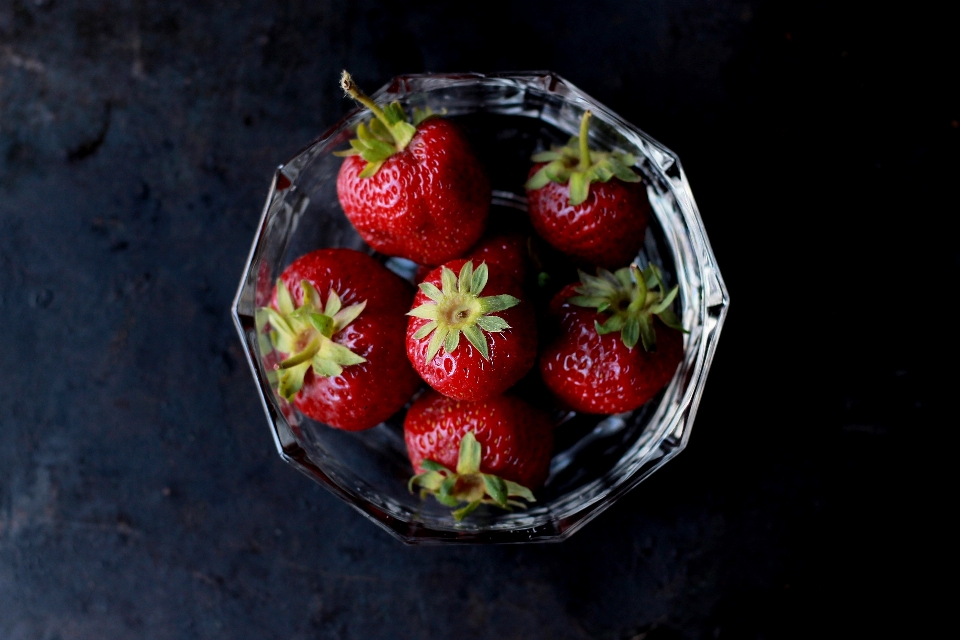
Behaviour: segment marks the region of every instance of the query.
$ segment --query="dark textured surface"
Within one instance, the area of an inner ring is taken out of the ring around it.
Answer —
[[[923,624],[937,605],[935,595],[916,609],[903,599],[924,589],[914,570],[938,565],[939,528],[918,499],[939,478],[936,463],[917,463],[948,423],[933,412],[947,387],[937,370],[955,353],[937,286],[957,281],[958,254],[951,237],[960,141],[953,17],[910,9],[884,14],[874,5],[713,1],[488,3],[474,16],[460,3],[397,3],[0,0],[0,308],[6,328],[0,361],[0,639],[128,638],[765,638],[831,635],[838,623],[859,638]],[[734,302],[688,450],[565,544],[537,547],[409,549],[278,459],[227,313],[274,168],[349,109],[335,84],[343,66],[372,89],[398,72],[549,68],[561,74],[681,154]]]

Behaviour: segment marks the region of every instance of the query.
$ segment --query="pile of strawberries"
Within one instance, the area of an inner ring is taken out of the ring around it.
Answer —
[[[350,432],[371,428],[409,405],[404,422],[405,440],[414,473],[409,485],[453,508],[458,521],[484,502],[506,508],[525,505],[548,477],[554,425],[549,408],[597,414],[630,412],[647,402],[670,381],[683,354],[682,326],[671,308],[678,288],[667,291],[659,267],[632,264],[643,242],[651,210],[632,155],[592,151],[587,145],[590,111],[584,114],[579,135],[566,146],[535,154],[526,185],[530,222],[537,235],[487,231],[492,189],[485,170],[459,126],[429,111],[416,110],[411,120],[396,101],[382,108],[360,92],[345,71],[341,87],[374,114],[368,124],[360,124],[338,174],[337,193],[344,213],[369,246],[381,254],[409,259],[421,265],[417,289],[368,254],[346,249],[318,249],[294,261],[278,279],[271,304],[260,310],[273,351],[278,393],[308,417]],[[529,254],[533,242],[544,242],[567,261],[597,274],[584,272],[538,306],[546,274],[527,278],[543,265]],[[516,389],[546,388],[549,401],[536,403]]]

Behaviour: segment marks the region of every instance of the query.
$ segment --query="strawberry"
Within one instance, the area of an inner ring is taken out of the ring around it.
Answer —
[[[466,254],[465,258],[472,260],[476,263],[485,262],[489,265],[498,267],[511,275],[520,283],[524,283],[527,273],[527,236],[520,232],[488,234],[484,237]]]
[[[356,138],[350,142],[352,149],[337,154],[346,156],[338,174],[337,193],[346,216],[368,244],[380,253],[402,257],[424,264],[437,265],[462,255],[483,234],[491,201],[491,186],[484,169],[460,128],[450,121],[417,111],[411,125],[399,103],[395,102],[382,109],[358,89],[345,71],[340,84],[349,95],[370,109],[375,116],[368,126],[359,124]]]
[[[403,314],[409,307],[412,291],[409,285],[368,255],[348,249],[321,249],[301,257],[284,270],[275,287],[272,305],[258,310],[262,324],[270,323],[270,344],[283,358],[276,366],[279,395],[296,405],[304,415],[337,428],[354,431],[373,427],[403,407],[421,384],[404,355],[403,344],[406,321]]]
[[[572,257],[580,263],[612,268],[632,261],[642,246],[651,211],[641,179],[630,167],[636,162],[632,155],[618,152],[606,153],[591,151],[588,146],[588,122],[592,115],[588,110],[582,118],[579,137],[572,138],[568,146],[537,154],[526,185],[529,217],[538,234],[559,251]]]
[[[472,260],[454,260],[430,272],[422,283],[414,299],[406,334],[407,355],[417,372],[433,388],[447,396],[465,400],[478,400],[500,394],[524,376],[536,360],[537,331],[532,305],[519,299],[523,295],[519,283],[505,270],[482,263],[475,271]],[[481,297],[481,293],[494,294]]]
[[[555,396],[572,409],[587,413],[610,414],[626,412],[640,407],[660,391],[671,379],[683,355],[682,327],[670,307],[677,294],[677,286],[666,293],[659,268],[652,264],[641,272],[635,265],[612,273],[601,269],[595,277],[581,272],[581,285],[567,285],[551,301],[551,310],[559,322],[559,334],[541,353],[539,368],[543,381]]]
[[[501,507],[524,506],[508,498],[521,497],[531,502],[535,500],[530,490],[540,488],[548,474],[553,444],[553,425],[546,414],[514,396],[499,396],[479,401],[456,400],[428,391],[410,406],[404,424],[404,436],[411,463],[417,475],[410,480],[410,488],[419,485],[424,493],[432,493],[442,503],[452,507],[466,501],[467,506],[453,513],[458,521],[482,503],[491,503]]]

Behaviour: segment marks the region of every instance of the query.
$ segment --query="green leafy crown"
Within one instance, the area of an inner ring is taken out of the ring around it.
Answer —
[[[620,152],[602,152],[590,151],[588,144],[588,123],[593,113],[587,110],[582,117],[579,136],[572,137],[566,147],[555,147],[551,150],[532,155],[532,161],[538,163],[543,162],[548,163],[530,177],[524,187],[528,190],[533,191],[541,188],[551,181],[560,184],[569,184],[569,202],[573,207],[582,203],[588,198],[590,185],[594,181],[606,182],[615,177],[625,182],[639,182],[642,178],[630,168],[636,161],[633,155]]]
[[[508,309],[520,303],[519,299],[507,294],[483,297],[479,295],[487,284],[489,273],[485,261],[475,271],[471,260],[463,265],[458,276],[450,269],[444,266],[441,272],[442,290],[427,282],[421,283],[418,288],[431,300],[409,311],[407,315],[428,320],[412,337],[418,340],[431,336],[426,355],[427,362],[431,362],[442,346],[446,353],[453,353],[459,345],[461,333],[485,360],[490,360],[486,333],[496,333],[512,328],[504,319],[490,314]]]
[[[594,322],[597,333],[601,335],[619,331],[624,345],[631,349],[641,340],[645,351],[655,350],[656,340],[652,317],[656,316],[668,327],[683,331],[682,324],[670,307],[679,292],[677,286],[666,292],[661,270],[652,263],[642,270],[634,264],[612,273],[604,269],[598,269],[598,276],[593,276],[579,271],[581,284],[574,289],[579,294],[568,299],[570,303],[580,307],[595,308],[597,312],[610,315],[604,323]]]
[[[526,504],[510,498],[521,498],[529,502],[535,502],[535,498],[529,489],[517,483],[503,479],[498,476],[480,472],[481,454],[481,447],[473,432],[467,432],[461,441],[456,471],[452,471],[444,466],[432,460],[426,459],[420,463],[426,471],[409,479],[408,488],[412,493],[415,486],[421,487],[421,498],[431,493],[442,504],[453,508],[465,502],[466,506],[452,511],[455,520],[460,521],[482,504],[491,504],[508,510],[512,507],[526,508]]]
[[[332,337],[354,321],[366,307],[366,301],[344,307],[338,294],[331,288],[325,306],[321,305],[319,293],[308,281],[302,279],[303,304],[297,308],[289,291],[282,281],[277,280],[277,310],[270,307],[264,307],[257,310],[257,321],[261,329],[269,323],[271,330],[269,335],[272,346],[287,357],[274,367],[278,373],[278,393],[287,400],[292,400],[302,387],[307,370],[311,368],[317,376],[327,377],[340,375],[345,367],[363,363],[367,360],[334,341]]]
[[[358,176],[362,179],[375,175],[384,162],[394,154],[405,149],[417,131],[416,127],[426,119],[435,115],[431,109],[420,110],[415,108],[412,125],[408,120],[407,116],[399,102],[395,101],[382,108],[370,98],[361,92],[348,72],[343,71],[341,78],[341,88],[352,98],[370,109],[374,116],[367,127],[363,122],[357,126],[357,138],[350,140],[351,149],[333,153],[341,157],[359,155],[368,162]]]

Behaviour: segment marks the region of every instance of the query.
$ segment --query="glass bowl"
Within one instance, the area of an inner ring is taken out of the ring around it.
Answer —
[[[399,76],[371,96],[380,105],[396,100],[408,111],[428,107],[460,122],[491,174],[494,213],[502,219],[526,220],[524,184],[533,154],[577,136],[582,113],[591,109],[591,148],[629,152],[637,158],[636,169],[642,173],[654,214],[638,262],[642,265],[652,261],[661,266],[668,287],[679,284],[678,313],[686,330],[683,360],[670,383],[659,395],[635,412],[609,416],[558,413],[555,448],[549,478],[530,508],[508,512],[484,506],[459,523],[434,498],[408,492],[407,483],[413,472],[406,454],[403,436],[403,411],[372,429],[351,434],[308,419],[275,392],[273,369],[263,362],[272,347],[257,327],[255,308],[268,304],[276,278],[295,258],[321,247],[347,247],[371,253],[396,272],[412,280],[416,267],[412,262],[376,255],[360,238],[342,212],[336,193],[336,177],[342,160],[331,153],[344,147],[359,123],[371,117],[367,109],[356,109],[276,171],[232,310],[280,456],[323,485],[393,535],[407,543],[510,543],[564,540],[682,450],[687,443],[729,301],[689,185],[676,155],[562,78],[546,71],[494,74],[434,74]]]

